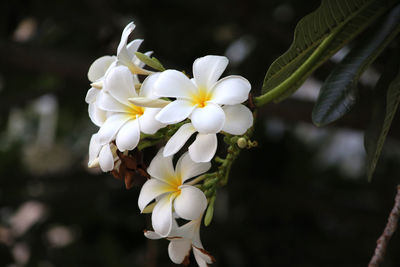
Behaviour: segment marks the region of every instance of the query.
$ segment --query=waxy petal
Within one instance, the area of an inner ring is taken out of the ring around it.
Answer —
[[[165,157],[163,154],[164,149],[160,149],[156,156],[154,157],[149,166],[147,170],[150,176],[155,178],[161,181],[168,183],[168,181],[169,177],[174,176],[175,176],[175,172],[173,166],[172,160],[172,156]]]
[[[168,236],[172,228],[172,219],[173,221],[172,212],[172,203],[175,197],[175,194],[167,194],[159,200],[153,210],[152,217],[152,224],[154,231],[164,237]]]
[[[159,77],[161,73],[154,73],[154,74],[147,76],[147,77],[143,82],[140,89],[139,96],[141,97],[145,97],[151,99],[155,99],[159,97],[154,93],[155,91],[155,84]]]
[[[210,266],[207,264],[211,264],[215,261],[213,257],[207,252],[204,249],[193,246],[193,253],[196,261],[199,267],[206,267]]]
[[[229,76],[222,79],[216,83],[212,90],[212,98],[210,101],[217,104],[231,105],[240,104],[248,99],[248,95],[251,89],[251,86],[248,80],[240,76]]]
[[[162,236],[157,233],[153,231],[145,231],[144,234],[146,238],[150,239],[155,240],[163,238]]]
[[[143,39],[134,39],[136,40],[132,40],[127,46],[127,50],[130,57],[131,62],[135,56],[135,54],[139,48],[143,41]]]
[[[98,139],[100,144],[105,144],[109,143],[113,140],[114,140],[116,135],[120,129],[127,121],[131,119],[131,117],[125,114],[117,113],[108,117],[107,119],[101,127],[98,133]]]
[[[88,107],[88,111],[89,117],[93,123],[97,126],[101,127],[106,120],[106,111],[103,110],[98,107],[96,102],[92,102],[94,103],[90,103]]]
[[[93,87],[89,89],[87,93],[85,98],[85,102],[88,103],[88,104],[93,102],[96,101],[98,93],[100,92],[100,90],[96,88]]]
[[[229,61],[226,57],[222,56],[217,56],[209,55],[196,59],[193,65],[193,75],[197,86],[200,87],[206,88],[209,90],[219,78],[227,67]]]
[[[168,248],[168,253],[171,260],[173,262],[176,264],[180,264],[184,261],[186,257],[189,257],[191,248],[191,240],[177,238],[179,239],[174,239],[170,241]]]
[[[116,61],[116,57],[114,56],[104,56],[97,59],[93,62],[89,68],[88,75],[88,77],[89,81],[94,82],[98,80],[104,76],[107,70],[110,66],[112,63]]]
[[[107,145],[104,145],[100,151],[99,156],[99,163],[100,167],[103,172],[107,172],[113,170],[114,166],[114,158],[110,148],[110,145],[106,144]]]
[[[221,108],[224,110],[226,119],[225,118],[225,123],[222,129],[225,132],[235,135],[241,135],[245,133],[253,124],[253,116],[250,110],[245,106],[240,104],[232,106],[228,105]]]
[[[204,134],[198,133],[196,137],[196,139],[189,147],[189,154],[192,160],[196,162],[208,162],[212,159],[215,154],[217,147],[217,138],[216,134]]]
[[[102,90],[98,95],[96,103],[100,108],[106,111],[116,112],[120,112],[124,113],[128,111],[129,109],[128,105],[123,104],[115,99],[115,98],[108,93],[104,92],[104,90]]]
[[[208,171],[211,167],[211,163],[209,162],[200,162],[202,163],[195,162],[191,159],[188,153],[188,151],[181,156],[176,165],[176,168],[177,176],[181,177],[183,183],[188,179],[199,175]]]
[[[99,154],[100,151],[102,147],[99,143],[97,139],[98,137],[97,133],[95,134],[93,134],[90,140],[89,149],[89,154],[88,165],[92,165],[91,164],[96,158],[98,158]]]
[[[188,117],[192,112],[195,108],[195,106],[190,102],[186,100],[175,100],[161,109],[161,111],[157,114],[156,119],[161,122],[167,124],[174,124],[182,121]]]
[[[123,66],[117,66],[110,71],[107,75],[105,79],[104,85],[104,89],[112,96],[117,100],[122,103],[128,106],[130,105],[128,98],[135,97],[137,96],[137,94],[134,87],[134,83],[132,75],[130,71],[127,67]]]
[[[139,142],[140,138],[140,132],[139,123],[137,119],[131,119],[121,127],[116,137],[116,145],[121,152],[123,152],[126,150],[132,150],[136,147]]]
[[[156,133],[159,129],[164,127],[166,125],[162,123],[161,123],[155,119],[155,117],[161,109],[157,108],[146,108],[143,114],[143,115],[138,118],[141,132],[142,132],[146,134],[152,134]]]
[[[177,215],[182,218],[188,220],[194,220],[199,218],[203,213],[207,206],[207,200],[203,192],[199,189],[193,186],[187,185],[180,186],[181,192],[176,198],[174,202],[174,208]]]
[[[126,63],[130,62],[132,58],[130,57],[129,52],[127,48],[127,43],[129,36],[135,28],[135,24],[132,22],[131,21],[124,29],[121,38],[120,42],[117,49],[117,54],[118,60],[119,60],[125,64]]]
[[[157,80],[155,84],[155,94],[161,97],[170,97],[183,98],[190,99],[197,91],[197,89],[191,80],[185,75],[181,72],[174,70],[167,70],[162,72]]]
[[[196,131],[192,124],[191,123],[187,123],[187,124],[182,125],[178,130],[168,141],[164,149],[164,156],[169,156],[173,155],[180,150],[193,133]]]
[[[165,193],[171,192],[172,187],[167,184],[156,179],[151,179],[146,181],[146,182],[142,187],[139,196],[138,201],[138,205],[141,212],[145,209],[145,208],[151,201]]]
[[[225,118],[225,114],[220,106],[212,103],[208,103],[205,107],[201,108],[197,108],[192,112],[191,119],[193,125],[198,132],[203,133],[218,133],[222,128],[224,124]]]

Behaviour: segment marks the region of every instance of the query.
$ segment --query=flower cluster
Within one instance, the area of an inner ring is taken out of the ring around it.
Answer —
[[[128,38],[136,26],[132,22],[125,27],[115,56],[104,56],[98,59],[90,66],[88,77],[91,82],[91,87],[87,93],[86,100],[90,119],[100,129],[92,136],[89,147],[89,167],[99,166],[103,172],[111,171],[125,174],[126,168],[122,171],[124,162],[133,155],[132,151],[141,150],[150,145],[158,145],[163,142],[167,142],[155,156],[147,169],[149,177],[141,189],[138,201],[139,210],[143,213],[151,213],[153,231],[146,231],[145,236],[152,239],[166,238],[171,241],[168,250],[171,260],[175,263],[187,263],[191,249],[199,266],[206,266],[214,261],[213,257],[204,249],[200,240],[200,225],[210,200],[205,194],[198,183],[204,179],[206,173],[211,167],[211,162],[217,150],[217,133],[228,135],[243,135],[253,124],[253,116],[250,110],[243,104],[248,98],[251,86],[245,78],[233,75],[220,79],[228,64],[228,58],[221,56],[207,56],[196,59],[193,65],[193,79],[188,78],[184,73],[174,70],[156,69],[155,65],[163,66],[154,58],[150,58],[151,52],[143,54],[136,52],[143,40],[136,39],[128,43]],[[185,144],[194,133],[197,133],[195,139],[188,147],[188,151],[182,151]],[[181,155],[174,168],[173,156],[180,151]],[[179,227],[176,219],[189,221]],[[158,71],[146,70],[144,61],[150,67],[154,68]]]

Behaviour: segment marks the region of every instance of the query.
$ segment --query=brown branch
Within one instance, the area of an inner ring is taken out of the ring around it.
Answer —
[[[388,222],[382,234],[377,241],[377,245],[373,256],[368,266],[371,267],[377,267],[383,262],[387,246],[389,242],[397,227],[400,214],[400,184],[397,187],[397,194],[395,198],[395,203],[393,208],[388,218]]]

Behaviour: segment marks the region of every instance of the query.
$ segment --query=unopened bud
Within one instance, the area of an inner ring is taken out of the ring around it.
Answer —
[[[129,98],[128,100],[132,103],[137,106],[143,107],[158,108],[162,108],[169,104],[171,102],[166,100],[160,99],[151,99],[144,97],[135,97],[133,98]]]
[[[90,162],[88,164],[88,168],[94,168],[99,167],[99,159],[98,157],[96,158]]]
[[[94,82],[90,84],[91,86],[97,89],[102,89],[103,87],[103,81],[96,81],[98,82]]]
[[[237,142],[238,147],[242,149],[247,147],[248,142],[247,142],[246,138],[242,137],[238,139]]]

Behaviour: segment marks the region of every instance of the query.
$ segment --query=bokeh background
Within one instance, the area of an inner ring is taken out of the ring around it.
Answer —
[[[166,241],[150,241],[145,239],[142,232],[149,225],[149,218],[139,214],[137,203],[139,188],[126,190],[122,182],[98,171],[86,169],[89,137],[98,130],[89,120],[84,99],[89,86],[87,71],[91,63],[100,56],[115,54],[122,30],[132,19],[137,26],[133,38],[145,38],[140,51],[154,50],[154,55],[167,67],[191,72],[191,65],[196,58],[209,54],[225,55],[231,60],[226,74],[240,74],[250,80],[255,96],[259,93],[268,66],[290,46],[296,23],[305,15],[318,7],[320,1],[243,1],[179,1],[131,0],[127,1],[85,0],[76,1],[16,0],[0,1],[0,266],[76,267],[173,266],[168,257]],[[212,225],[202,229],[202,243],[216,258],[216,266],[366,266],[374,250],[376,241],[383,229],[392,206],[400,170],[399,133],[397,119],[372,182],[368,183],[365,174],[363,131],[367,126],[370,112],[367,97],[363,98],[354,111],[329,128],[318,129],[310,123],[312,103],[326,74],[346,52],[346,47],[316,72],[294,96],[278,105],[271,104],[259,111],[255,137],[260,146],[242,153],[232,170],[229,184],[218,192],[214,219]],[[360,84],[363,94],[369,95],[389,55],[385,52],[377,63],[365,73]],[[390,243],[384,266],[400,266],[400,233],[396,233]],[[154,151],[149,150],[145,158],[150,159]]]

